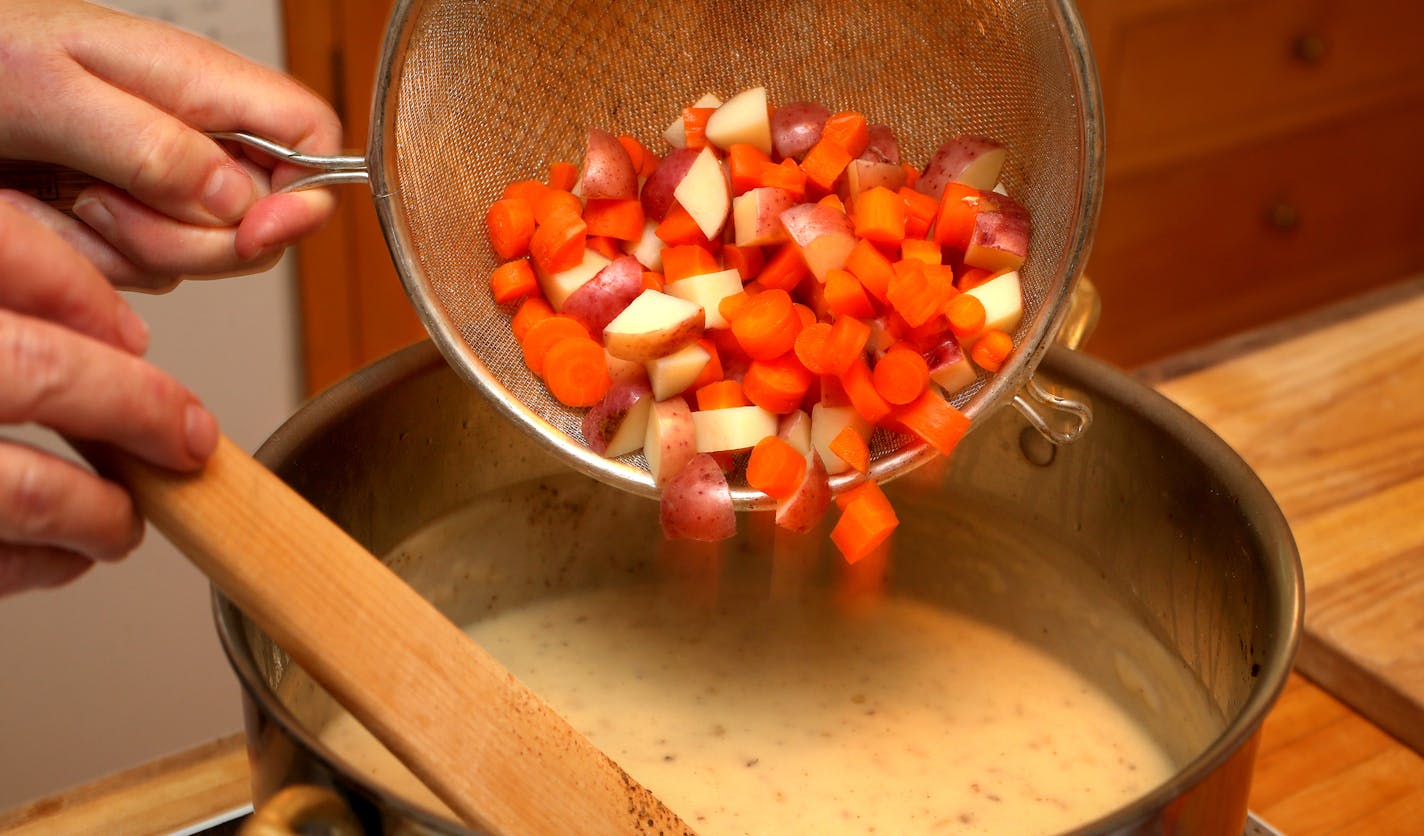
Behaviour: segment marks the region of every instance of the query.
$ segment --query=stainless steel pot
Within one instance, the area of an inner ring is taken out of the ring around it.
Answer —
[[[1284,518],[1261,482],[1229,447],[1192,417],[1124,374],[1082,355],[1055,348],[1040,371],[1046,385],[1093,403],[1096,422],[1075,444],[1055,448],[1015,410],[1001,410],[975,429],[942,467],[924,468],[886,487],[902,519],[887,580],[890,588],[978,616],[1033,639],[1097,682],[1143,721],[1182,766],[1167,783],[1081,831],[1097,833],[1241,833],[1260,723],[1285,682],[1299,638],[1303,597],[1299,557]],[[508,422],[456,376],[428,342],[370,366],[314,399],[271,437],[257,457],[459,623],[547,595],[663,571],[669,546],[657,534],[656,504],[572,472]],[[336,709],[221,593],[214,593],[219,634],[243,688],[257,806],[285,787],[309,783],[340,793],[369,832],[462,832],[366,780],[318,743],[313,733]],[[767,573],[766,557],[754,544],[767,530],[752,519],[722,572]],[[460,512],[480,503],[505,507],[472,528]],[[833,580],[840,562],[827,556],[819,561],[819,580]]]

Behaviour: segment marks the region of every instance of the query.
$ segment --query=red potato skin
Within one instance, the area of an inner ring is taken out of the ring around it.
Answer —
[[[861,155],[859,159],[867,161],[886,163],[898,166],[901,162],[898,140],[892,128],[884,124],[875,123],[868,126],[869,141],[865,150]]]
[[[690,408],[685,399],[680,396],[654,403],[649,418],[650,425],[656,423],[659,430],[659,465],[652,474],[656,485],[664,486],[697,455],[695,431]]]
[[[914,186],[916,190],[938,199],[943,193],[945,185],[958,177],[968,164],[985,153],[1003,148],[1000,144],[987,138],[972,136],[957,136],[945,141],[930,159]]]
[[[624,255],[614,260],[569,296],[560,312],[577,320],[587,328],[590,334],[600,334],[607,325],[643,291],[643,266],[632,255]]]
[[[645,398],[652,397],[651,389],[645,381],[615,383],[601,401],[593,406],[585,413],[581,428],[586,443],[590,450],[602,456],[608,448],[608,444],[618,432],[630,411]]]
[[[780,218],[792,241],[804,248],[820,237],[829,234],[842,234],[854,236],[853,225],[845,213],[829,206],[808,203],[798,205],[781,213]]]
[[[965,264],[993,271],[1020,268],[1026,259],[1031,232],[1030,218],[1027,209],[1008,196],[990,192],[981,192],[985,200],[975,218],[975,224],[964,258]]]
[[[793,494],[778,503],[775,513],[775,522],[778,526],[797,533],[808,533],[820,523],[830,505],[832,496],[828,474],[819,454],[813,450],[807,455],[808,467],[801,483]]]
[[[662,222],[674,202],[674,191],[698,156],[699,150],[682,148],[670,151],[660,162],[644,183],[640,196],[646,219],[657,222]]]
[[[705,312],[698,308],[695,317],[683,321],[677,325],[654,332],[635,334],[612,334],[607,331],[607,327],[602,331],[605,348],[611,354],[620,359],[642,363],[646,363],[673,353],[700,338],[704,332],[705,322]]]
[[[696,456],[663,486],[660,504],[660,522],[665,537],[670,540],[687,539],[708,542],[717,542],[731,538],[736,532],[736,518],[729,486],[724,474],[714,458],[704,453]]]
[[[799,161],[820,138],[825,123],[831,115],[829,110],[818,103],[802,101],[794,101],[776,108],[771,115],[772,142],[774,154],[779,158],[792,158]]]
[[[638,176],[627,151],[614,135],[594,127],[588,133],[580,192],[585,199],[611,199],[626,200],[638,198]]]

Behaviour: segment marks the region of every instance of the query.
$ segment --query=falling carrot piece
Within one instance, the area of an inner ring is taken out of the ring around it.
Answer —
[[[795,339],[801,328],[801,321],[788,292],[778,289],[768,289],[750,298],[744,310],[739,311],[731,323],[731,330],[744,351],[753,359],[774,359],[792,350]]]
[[[872,377],[876,390],[889,404],[900,406],[912,402],[924,391],[930,380],[928,364],[918,352],[905,347],[894,347],[878,359],[873,369]]]
[[[813,374],[803,366],[793,352],[789,352],[770,360],[754,359],[743,376],[742,389],[748,401],[774,414],[782,415],[792,413],[801,406],[814,379]]]
[[[590,407],[602,400],[612,384],[603,345],[592,338],[575,336],[559,340],[549,348],[543,362],[543,378],[551,394],[562,403],[571,407]]]
[[[742,382],[732,379],[711,382],[695,389],[694,394],[698,410],[707,410],[740,407],[750,405],[744,394]]]
[[[966,415],[951,404],[933,387],[928,387],[914,401],[894,410],[894,417],[900,426],[922,439],[937,451],[947,456],[970,428],[970,421]]]
[[[858,112],[848,111],[833,114],[827,119],[822,128],[821,139],[839,146],[852,158],[859,157],[865,150],[869,143],[868,123],[864,115]]]
[[[589,338],[588,330],[579,322],[571,317],[555,314],[534,323],[526,332],[522,342],[525,363],[535,374],[542,377],[547,354],[556,343],[562,340],[578,337]]]
[[[883,186],[876,186],[857,195],[852,216],[855,234],[860,238],[881,244],[894,245],[906,240],[906,201],[897,193]]]
[[[520,197],[499,199],[492,203],[486,217],[486,226],[491,246],[500,258],[506,260],[517,258],[527,253],[536,225],[532,206],[527,199]]]
[[[870,456],[868,444],[863,436],[853,427],[848,425],[841,430],[831,441],[828,446],[829,450],[838,456],[859,473],[864,474],[868,473]]]
[[[494,300],[500,304],[507,304],[539,293],[539,285],[527,259],[520,259],[506,262],[495,268],[491,273],[490,282]]]
[[[985,326],[987,314],[982,301],[975,296],[962,293],[949,301],[945,307],[945,313],[950,327],[956,338],[962,341],[972,340],[978,336]]]
[[[859,357],[838,377],[851,404],[859,415],[871,424],[877,424],[892,413],[892,409],[874,386],[873,376],[869,366],[863,357]]]
[[[637,241],[642,236],[644,228],[644,212],[641,201],[637,199],[620,200],[616,199],[590,199],[584,207],[582,215],[588,228],[588,235],[605,236],[623,241]]]
[[[671,283],[693,276],[716,272],[720,269],[716,259],[707,248],[694,244],[680,244],[666,247],[662,251],[663,273],[665,283]]]
[[[899,524],[898,518],[888,500],[872,479],[837,498],[837,503],[842,507],[842,513],[831,533],[831,538],[847,561],[853,564],[868,556],[885,541]]]
[[[574,164],[563,161],[551,163],[549,170],[548,185],[552,188],[568,191],[572,191],[577,181],[578,175],[578,168]]]
[[[970,353],[971,359],[979,366],[991,372],[998,372],[1014,348],[1011,336],[1001,330],[990,329],[985,331],[974,343]]]
[[[766,436],[754,446],[746,467],[746,478],[749,485],[776,499],[786,499],[795,493],[805,476],[807,466],[806,457],[788,442],[777,436]]]
[[[875,317],[875,309],[860,280],[848,270],[836,268],[828,271],[822,290],[823,301],[827,310],[838,316],[849,316],[869,319]]]
[[[582,261],[587,241],[587,227],[579,214],[561,209],[538,224],[530,241],[530,253],[537,267],[547,273],[555,273],[574,267]]]
[[[553,309],[543,297],[538,295],[530,295],[520,305],[512,319],[511,326],[512,334],[522,343],[528,331],[535,323],[554,315]]]

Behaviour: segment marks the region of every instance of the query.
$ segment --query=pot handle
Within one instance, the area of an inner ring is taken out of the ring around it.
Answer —
[[[1030,377],[1022,389],[1013,399],[1013,404],[1025,419],[1046,439],[1056,445],[1068,444],[1076,440],[1092,424],[1092,410],[1089,404],[1049,390],[1034,377]],[[1101,312],[1101,299],[1096,287],[1086,275],[1082,275],[1075,284],[1069,299],[1065,316],[1054,339],[1054,343],[1076,350],[1084,344],[1095,328]]]
[[[241,827],[239,836],[293,836],[306,827],[313,827],[332,836],[362,836],[363,831],[345,800],[331,789],[317,785],[299,784],[284,787],[264,802]]]

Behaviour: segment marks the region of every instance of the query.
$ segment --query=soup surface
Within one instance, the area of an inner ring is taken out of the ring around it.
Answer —
[[[980,621],[896,594],[848,608],[831,592],[809,593],[798,601],[769,600],[763,591],[722,587],[701,607],[668,597],[651,585],[634,585],[529,603],[469,625],[467,632],[698,831],[705,834],[796,833],[1056,833],[1106,814],[1169,778],[1175,765],[1133,718],[1077,673],[1032,644]],[[338,715],[322,732],[324,742],[354,766],[423,807],[445,809],[349,715]]]

